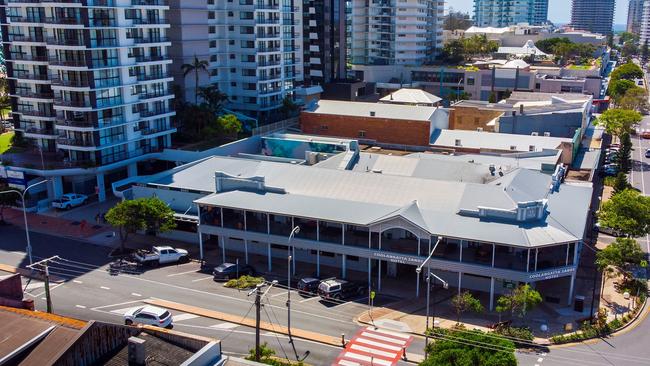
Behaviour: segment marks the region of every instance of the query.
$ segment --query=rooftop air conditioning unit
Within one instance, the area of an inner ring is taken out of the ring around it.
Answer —
[[[550,137],[550,132],[544,132],[543,136],[544,135],[546,137]]]
[[[531,136],[539,136],[539,133],[537,132],[533,132],[532,131]]]
[[[478,127],[477,130],[477,132],[483,132],[483,128],[482,127]]]
[[[461,140],[459,139],[455,139],[455,146],[461,146]]]

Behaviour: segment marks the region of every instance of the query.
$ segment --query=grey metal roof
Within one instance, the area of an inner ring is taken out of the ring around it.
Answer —
[[[501,133],[460,130],[443,130],[437,129],[432,132],[430,144],[435,146],[448,147],[457,147],[477,149],[492,149],[508,151],[511,150],[511,146],[515,146],[515,151],[529,151],[529,146],[534,146],[534,151],[541,151],[545,149],[556,149],[564,142],[572,143],[572,139],[546,136],[518,135]],[[456,145],[456,140],[460,140],[460,145]]]
[[[447,181],[404,176],[379,174],[268,162],[257,162],[235,158],[215,157],[202,169],[222,172],[235,177],[264,177],[264,185],[272,189],[256,191],[235,188],[207,196],[196,201],[205,204],[341,222],[367,226],[393,215],[401,216],[433,234],[520,246],[538,246],[571,241],[582,240],[591,194],[591,187],[563,184],[558,192],[548,193],[552,178],[548,175],[524,169],[517,169],[487,184]],[[459,215],[460,209],[475,209],[480,206],[509,210],[516,206],[517,201],[547,199],[549,211],[545,219],[533,222],[510,222]],[[172,179],[176,186],[184,179]],[[206,184],[214,187],[214,177]]]
[[[537,153],[533,154],[525,153],[516,153],[496,154],[492,155],[486,154],[468,154],[450,155],[423,153],[416,153],[404,156],[410,158],[434,160],[443,160],[465,162],[470,162],[475,164],[488,165],[495,165],[496,169],[507,171],[517,168],[523,168],[541,171],[544,165],[555,166],[559,161],[561,154],[561,150],[548,150],[543,153]]]
[[[434,104],[443,100],[439,97],[420,89],[405,88],[401,88],[380,99],[381,102],[390,103],[421,104]]]
[[[317,104],[312,108],[304,111],[308,113],[313,113],[373,118],[385,118],[403,120],[410,120],[427,121],[431,119],[437,108],[436,107],[404,105],[387,103],[376,103],[354,102],[330,100],[319,100]]]

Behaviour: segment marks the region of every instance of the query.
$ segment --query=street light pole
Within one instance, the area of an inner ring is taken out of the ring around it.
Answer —
[[[448,287],[447,283],[437,276],[431,273],[429,262],[433,255],[435,250],[442,240],[442,237],[438,237],[437,241],[433,248],[426,259],[416,268],[416,272],[419,277],[421,272],[424,265],[427,265],[427,271],[426,282],[427,286],[426,305],[426,318],[425,341],[425,345],[428,345],[429,337],[428,333],[429,325],[429,318],[430,296],[430,285],[429,280],[432,275],[441,280],[446,287]]]
[[[25,195],[29,189],[36,186],[49,181],[49,179],[46,179],[39,182],[26,187],[24,191],[22,191],[15,189],[8,190],[4,191],[0,191],[0,194],[12,193],[16,193],[20,195],[22,203],[23,215],[25,227],[27,245],[26,249],[28,256],[30,265],[33,264],[32,255],[32,249],[31,245],[29,232],[28,223],[26,212]]]
[[[295,234],[300,232],[300,226],[294,226],[289,236],[287,248],[288,252],[288,257],[287,266],[288,264],[287,273],[287,296],[288,296],[286,304],[287,308],[287,317],[288,315],[287,325],[289,340],[290,343],[293,343],[291,332],[290,312],[291,296],[291,272],[292,260],[294,260],[291,254],[292,252],[291,242]]]

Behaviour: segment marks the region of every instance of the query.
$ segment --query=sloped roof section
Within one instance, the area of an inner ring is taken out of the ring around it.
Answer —
[[[420,89],[402,88],[380,99],[380,102],[387,103],[405,104],[420,105],[433,105],[443,100],[442,99],[432,94]]]

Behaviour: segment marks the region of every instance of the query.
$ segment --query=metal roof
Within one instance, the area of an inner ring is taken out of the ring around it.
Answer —
[[[443,130],[437,129],[432,132],[430,144],[435,146],[480,149],[491,149],[507,151],[530,151],[530,147],[534,145],[534,151],[542,151],[545,149],[556,149],[563,143],[571,143],[573,139],[544,136],[518,135],[501,133],[460,130]],[[459,140],[460,144],[456,144]]]
[[[517,169],[487,184],[425,179],[415,177],[330,169],[269,162],[257,162],[234,158],[214,157],[212,162],[204,167],[244,180],[248,177],[263,177],[266,189],[251,190],[249,185],[240,189],[232,185],[226,190],[198,199],[198,203],[369,226],[392,215],[401,216],[433,234],[520,246],[537,246],[581,240],[591,197],[591,187],[563,184],[558,191],[549,193],[552,176],[524,169]],[[510,210],[521,201],[548,200],[548,213],[544,219],[533,222],[512,222],[461,215],[460,210],[475,210],[479,207],[487,207],[499,210]],[[214,178],[205,184],[214,186]]]
[[[405,88],[401,88],[380,99],[381,102],[389,103],[422,105],[426,104],[430,104],[432,105],[441,101],[442,99],[432,94],[420,89]]]
[[[403,120],[412,120],[427,121],[431,119],[437,108],[436,107],[403,105],[387,103],[377,103],[355,102],[328,100],[320,100],[312,108],[303,111],[307,113],[313,113],[334,115],[355,116],[353,117],[383,118]]]

